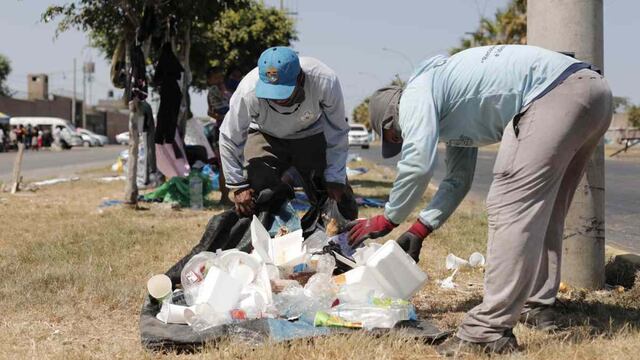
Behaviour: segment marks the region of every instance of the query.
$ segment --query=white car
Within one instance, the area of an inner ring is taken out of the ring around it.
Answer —
[[[370,135],[367,130],[365,126],[361,124],[350,124],[350,129],[348,135],[349,146],[360,146],[364,149],[368,149],[370,142]]]
[[[89,135],[77,132],[80,137],[82,138],[83,146],[86,147],[93,147],[98,146],[100,145],[98,140],[97,139],[90,136]]]
[[[117,143],[123,145],[128,145],[129,143],[129,131],[118,134],[115,138]]]
[[[97,134],[87,129],[79,128],[77,128],[77,132],[82,136],[83,136],[83,141],[85,135],[96,140],[98,146],[103,146],[108,144],[109,142],[108,137],[103,135]]]

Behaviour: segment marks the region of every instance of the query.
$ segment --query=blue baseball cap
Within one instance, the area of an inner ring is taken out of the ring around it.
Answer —
[[[287,99],[292,95],[297,83],[297,79],[301,69],[299,59],[296,53],[291,49],[287,47],[272,47],[264,51],[258,60],[259,80],[256,86],[256,96],[260,98],[278,100],[283,100]]]

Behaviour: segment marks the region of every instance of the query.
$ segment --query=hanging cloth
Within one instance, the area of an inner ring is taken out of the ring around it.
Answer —
[[[184,69],[177,58],[168,42],[163,45],[154,76],[154,83],[160,87],[160,104],[157,116],[157,125],[155,139],[155,144],[173,143],[174,141],[182,97],[178,82]]]

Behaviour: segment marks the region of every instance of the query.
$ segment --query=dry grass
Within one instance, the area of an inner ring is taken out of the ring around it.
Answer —
[[[147,352],[140,345],[138,323],[146,279],[152,274],[164,271],[192,247],[199,239],[209,217],[221,209],[196,212],[188,210],[174,211],[158,204],[145,205],[149,210],[138,211],[116,206],[98,213],[97,206],[105,198],[117,198],[122,194],[123,182],[104,184],[85,178],[77,182],[61,184],[14,196],[0,193],[0,212],[3,225],[0,231],[0,308],[2,312],[0,323],[0,358],[108,359],[121,358],[213,358],[412,359],[436,358],[434,349],[397,333],[377,338],[362,333],[255,347],[226,341],[193,355],[157,354]],[[637,287],[624,293],[611,292],[593,293],[574,291],[565,297],[563,321],[573,324],[568,330],[550,335],[517,326],[516,333],[525,350],[512,358],[634,359],[640,351],[640,289]],[[462,287],[455,291],[441,290],[434,282],[448,275],[444,267],[444,258],[449,251],[464,257],[475,251],[485,251],[486,218],[480,204],[467,202],[442,229],[429,238],[423,250],[421,264],[430,276],[430,282],[414,299],[420,314],[433,319],[442,328],[453,329],[467,310],[480,302],[482,275],[479,271],[463,274],[456,280]],[[372,196],[386,196],[394,175],[389,169],[377,168],[353,181],[357,193]],[[390,234],[391,239],[406,228],[406,224]],[[380,211],[366,209],[362,216]]]

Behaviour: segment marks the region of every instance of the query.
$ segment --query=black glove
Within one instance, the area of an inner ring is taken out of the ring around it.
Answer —
[[[423,241],[423,240],[414,234],[410,232],[404,232],[396,241],[404,251],[408,254],[418,263]]]
[[[422,245],[423,241],[431,232],[431,228],[427,227],[420,220],[416,220],[414,224],[404,233],[399,237],[396,241],[403,249],[406,253],[410,255],[416,262],[419,262],[419,258]]]

